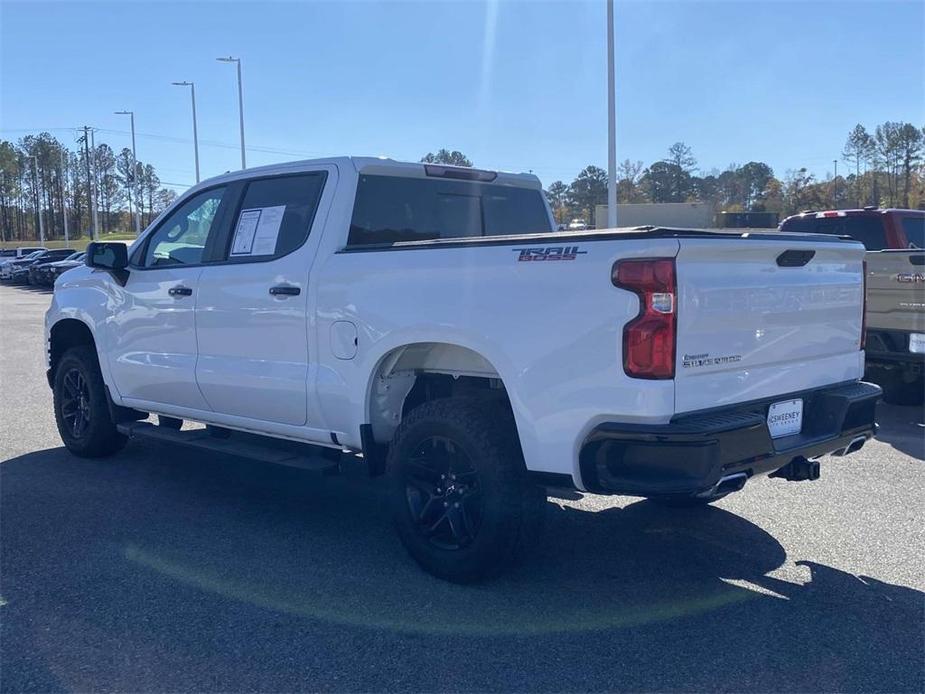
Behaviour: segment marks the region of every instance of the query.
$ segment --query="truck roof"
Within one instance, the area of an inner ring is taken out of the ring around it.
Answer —
[[[515,173],[473,168],[415,162],[405,162],[383,157],[361,156],[338,156],[279,163],[229,172],[202,181],[190,190],[226,182],[270,175],[294,173],[322,165],[331,165],[347,168],[352,168],[358,173],[412,177],[445,177],[459,179],[467,178],[504,185],[541,189],[541,183],[537,176],[527,173]]]
[[[808,218],[818,218],[848,216],[876,216],[900,213],[905,216],[920,216],[925,217],[925,210],[919,210],[899,208],[883,208],[867,207],[859,209],[838,209],[817,211],[813,210],[804,211],[797,214],[786,217],[781,224],[793,219]]]

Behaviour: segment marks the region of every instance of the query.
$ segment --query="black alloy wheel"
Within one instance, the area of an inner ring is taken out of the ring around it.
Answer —
[[[409,510],[419,532],[435,547],[446,550],[455,550],[465,548],[473,542],[478,533],[482,518],[481,495],[478,471],[459,444],[444,436],[432,436],[421,441],[405,468],[405,492]]]
[[[63,387],[61,406],[61,416],[71,435],[76,439],[80,439],[85,436],[89,428],[91,420],[90,394],[87,382],[80,370],[76,368],[72,368],[65,373],[62,383]]]

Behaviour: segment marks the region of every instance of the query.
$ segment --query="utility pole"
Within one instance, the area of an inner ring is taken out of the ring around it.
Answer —
[[[92,169],[93,173],[93,197],[98,201],[99,182],[98,177],[99,173],[96,164],[95,133],[95,129],[90,127],[90,145],[93,157]],[[98,204],[93,204],[92,213],[94,232],[94,240],[98,240],[99,230]]]
[[[833,208],[837,208],[838,204],[837,202],[838,198],[837,191],[838,193],[837,166],[837,159],[833,161],[834,167],[833,190]]]
[[[6,238],[7,234],[7,228],[5,222],[9,215],[7,200],[5,195],[6,181],[6,173],[4,170],[0,170],[0,210],[2,210],[2,215],[0,215],[0,241],[13,240]]]
[[[36,205],[36,210],[38,218],[39,234],[39,241],[40,245],[44,245],[45,240],[43,214],[42,209],[42,198],[44,192],[38,174],[37,158],[34,154],[29,157],[33,160],[33,172],[34,190]]]
[[[62,180],[61,184],[62,198],[63,228],[66,248],[70,248],[69,241],[68,213],[67,204],[67,174],[68,170],[67,157],[67,150],[62,149],[61,160]]]
[[[616,142],[615,81],[614,13],[614,0],[607,0],[607,40],[608,112],[608,208],[607,225],[609,229],[617,226],[617,193],[616,170]]]
[[[98,240],[98,233],[93,195],[93,187],[91,171],[89,147],[89,139],[88,126],[83,126],[84,134],[82,138],[85,150],[85,157],[88,191],[88,207],[90,208],[91,232],[91,237],[94,241]]]
[[[20,241],[24,240],[25,226],[25,207],[26,205],[24,197],[24,167],[22,163],[22,159],[18,159],[19,187],[18,205],[19,239]]]
[[[173,86],[189,86],[191,90],[192,109],[194,148],[196,183],[200,183],[199,154],[195,95],[195,87],[193,82],[184,81],[182,82],[173,82]]]
[[[137,160],[135,138],[134,111],[116,111],[115,115],[130,115],[131,123],[132,153],[132,166],[129,192],[131,208],[132,191],[134,190],[135,196],[135,226],[136,236],[141,234],[140,219],[137,178]]]
[[[232,63],[236,63],[237,73],[239,112],[240,142],[241,148],[241,162],[242,170],[246,168],[245,146],[244,127],[243,104],[243,92],[242,83],[241,62],[240,58],[228,57],[217,58],[218,62]]]

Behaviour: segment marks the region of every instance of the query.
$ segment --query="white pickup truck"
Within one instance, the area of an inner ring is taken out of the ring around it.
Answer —
[[[77,456],[113,455],[130,438],[155,438],[298,467],[329,470],[360,463],[373,475],[387,474],[397,530],[409,553],[429,572],[455,582],[475,581],[495,572],[531,543],[545,499],[543,486],[567,486],[596,493],[636,495],[675,505],[708,504],[767,472],[789,480],[816,479],[821,455],[853,452],[874,434],[878,387],[862,382],[863,245],[828,235],[717,232],[658,228],[557,232],[537,177],[461,168],[344,157],[251,169],[208,180],[187,192],[131,245],[91,243],[85,264],[59,276],[46,321],[48,371],[58,428],[66,447]]]

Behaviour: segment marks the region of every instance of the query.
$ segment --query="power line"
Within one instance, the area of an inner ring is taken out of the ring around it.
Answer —
[[[267,147],[250,145],[245,148],[249,152],[311,157],[325,156],[325,152],[317,151],[305,151],[289,150]],[[154,133],[148,133],[136,132],[136,136],[151,139],[173,142],[179,144],[191,144],[193,139]],[[61,131],[77,132],[81,129],[71,128],[42,128],[40,129],[0,129],[0,132],[17,133],[35,133]],[[200,144],[216,148],[240,150],[240,145],[225,142],[209,140],[200,140]],[[97,132],[130,136],[130,131],[106,128],[94,128]]]

